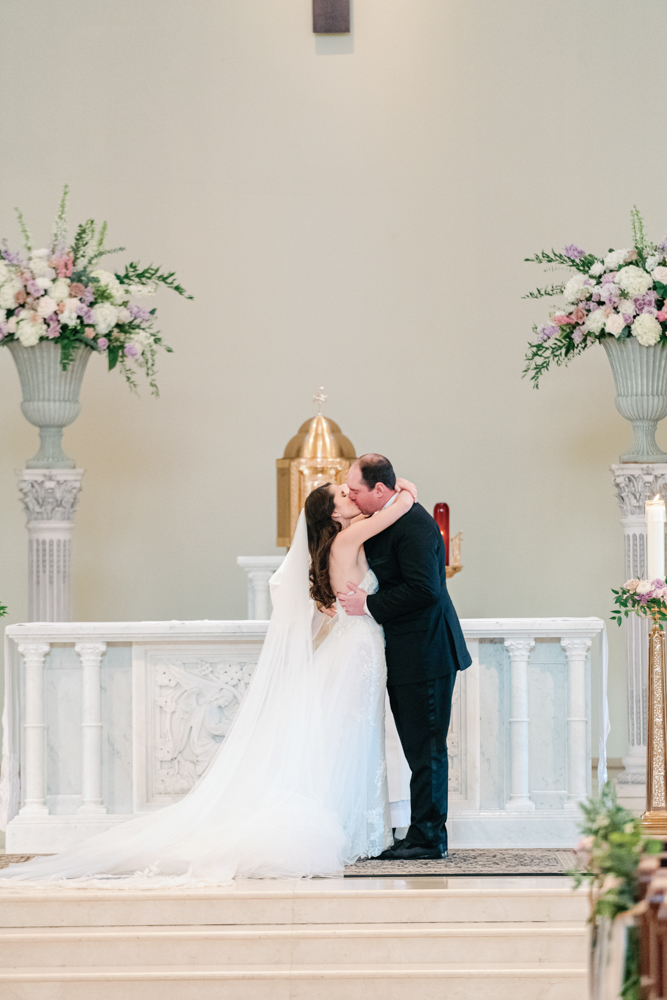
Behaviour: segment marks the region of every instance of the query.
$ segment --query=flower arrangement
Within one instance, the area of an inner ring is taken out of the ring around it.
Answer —
[[[616,607],[612,611],[611,617],[620,626],[623,618],[627,616],[632,612],[644,617],[650,617],[654,622],[667,621],[667,585],[665,579],[644,580],[630,579],[618,590],[612,590]]]
[[[659,244],[650,243],[646,237],[644,220],[636,207],[632,209],[633,248],[611,250],[604,256],[599,257],[574,245],[567,245],[562,252],[541,252],[525,260],[549,266],[551,270],[566,268],[575,273],[565,282],[536,289],[524,297],[535,299],[563,295],[564,304],[551,310],[547,323],[532,326],[536,339],[529,344],[523,376],[529,375],[535,386],[551,364],[562,365],[608,335],[623,340],[633,336],[645,348],[667,340],[667,237]]]
[[[581,837],[576,848],[580,869],[572,873],[576,887],[587,881],[589,886],[590,912],[589,921],[593,926],[593,950],[600,950],[602,962],[593,960],[593,981],[596,974],[604,978],[608,957],[605,953],[605,926],[609,933],[613,921],[622,914],[628,914],[637,901],[641,854],[658,854],[662,849],[662,842],[644,836],[640,820],[617,803],[615,791],[610,782],[602,788],[599,796],[581,804],[584,819],[581,829]],[[623,966],[620,970],[620,991],[616,990],[613,994],[627,1000],[641,1000],[638,929],[631,922],[627,928],[627,938]],[[591,995],[608,995],[602,991],[591,989]]]
[[[157,346],[171,352],[155,328],[156,308],[147,309],[130,300],[140,297],[154,296],[160,284],[189,299],[193,298],[176,281],[174,272],[166,272],[155,266],[142,267],[137,261],[127,264],[122,271],[113,273],[99,267],[98,263],[104,256],[123,251],[123,247],[111,249],[105,247],[107,224],[103,223],[99,230],[94,220],[90,219],[79,225],[73,241],[69,242],[66,216],[68,188],[66,184],[59,207],[49,248],[35,249],[20,210],[16,210],[25,245],[25,256],[12,252],[5,241],[0,249],[0,341],[3,345],[16,340],[26,348],[50,340],[60,344],[62,369],[66,370],[76,349],[81,345],[107,355],[109,371],[118,366],[133,389],[137,388],[134,372],[136,368],[144,370],[154,394],[158,392],[154,377]]]

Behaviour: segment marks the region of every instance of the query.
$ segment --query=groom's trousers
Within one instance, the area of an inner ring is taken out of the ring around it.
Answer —
[[[411,823],[406,837],[412,845],[447,848],[447,835],[446,826],[448,799],[448,777],[447,738],[456,672],[442,677],[410,684],[388,685],[388,692],[392,710],[405,755],[411,770]]]

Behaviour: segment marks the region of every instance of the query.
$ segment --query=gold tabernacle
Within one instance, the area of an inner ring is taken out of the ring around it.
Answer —
[[[339,484],[346,482],[349,468],[356,457],[353,444],[341,433],[340,427],[333,421],[322,415],[322,404],[328,399],[321,389],[313,398],[318,404],[318,414],[304,423],[286,447],[283,458],[277,460],[277,546],[290,547],[299,515],[309,493],[318,486],[328,482]]]
[[[665,712],[666,708],[665,685],[665,635],[659,623],[655,621],[649,635],[648,733],[647,750],[647,772],[646,811],[642,817],[642,826],[646,833],[658,837],[667,837],[667,785],[666,774],[667,752]]]

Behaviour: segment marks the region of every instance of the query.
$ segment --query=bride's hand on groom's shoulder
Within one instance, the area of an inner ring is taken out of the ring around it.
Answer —
[[[396,481],[396,488],[398,492],[405,491],[410,493],[416,503],[418,499],[418,494],[417,487],[411,482],[403,478],[398,477]]]

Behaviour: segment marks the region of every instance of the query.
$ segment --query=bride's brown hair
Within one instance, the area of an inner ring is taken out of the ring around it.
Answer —
[[[335,508],[335,497],[329,482],[312,491],[306,499],[304,507],[307,526],[309,552],[311,557],[310,576],[310,595],[321,608],[332,608],[336,599],[331,586],[329,575],[329,558],[331,547],[335,538],[341,529],[342,525],[331,519]]]

